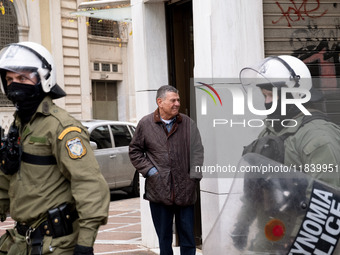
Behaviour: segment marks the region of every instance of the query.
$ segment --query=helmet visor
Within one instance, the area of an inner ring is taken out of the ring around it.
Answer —
[[[37,70],[42,67],[43,63],[40,56],[28,48],[24,46],[17,44],[12,44],[5,47],[0,51],[0,76],[1,74],[0,84],[2,92],[6,94],[7,90],[7,83],[6,76],[8,71],[11,72],[17,73],[30,80],[34,82],[37,76],[39,80],[39,75],[37,75]]]
[[[42,67],[42,61],[40,57],[28,48],[21,45],[16,44],[12,44],[4,48],[0,52],[0,69],[4,69],[10,71],[22,73],[20,72],[24,70],[33,72]]]
[[[274,87],[280,88],[289,86],[292,81],[292,76],[286,66],[276,59],[272,59],[268,60],[267,58],[256,66],[243,68],[240,73],[240,80],[242,85],[245,86],[253,85],[265,89],[270,90]]]

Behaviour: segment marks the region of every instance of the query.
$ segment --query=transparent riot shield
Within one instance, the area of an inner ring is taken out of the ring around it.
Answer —
[[[203,244],[203,255],[219,255],[226,254],[231,255],[260,254],[277,255],[312,254],[323,255],[340,254],[340,248],[336,246],[340,235],[340,196],[339,187],[333,187],[312,178],[294,168],[289,168],[258,154],[250,153],[242,157],[238,166],[238,173],[233,182],[231,190],[219,216]],[[327,169],[327,171],[337,171],[337,169]]]

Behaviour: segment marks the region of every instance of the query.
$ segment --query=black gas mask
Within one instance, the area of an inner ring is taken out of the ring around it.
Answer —
[[[17,109],[18,114],[20,118],[23,123],[27,123],[31,118],[35,112],[41,102],[45,96],[45,94],[43,90],[40,81],[38,84],[34,85],[19,83],[13,82],[7,86],[7,98],[14,103]]]

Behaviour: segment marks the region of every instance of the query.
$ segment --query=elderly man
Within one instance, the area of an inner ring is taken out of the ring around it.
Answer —
[[[179,242],[182,255],[190,255],[195,254],[194,223],[194,204],[197,198],[196,191],[197,185],[201,178],[201,174],[195,172],[195,166],[201,166],[203,163],[203,148],[199,132],[194,121],[187,116],[179,113],[180,103],[180,98],[177,89],[171,86],[166,85],[159,88],[157,92],[156,100],[158,107],[154,112],[146,116],[140,120],[133,138],[130,144],[130,158],[132,163],[135,167],[146,179],[144,198],[150,201],[150,207],[153,221],[159,240],[161,255],[168,255],[173,254],[172,247],[172,229],[173,219],[175,215],[176,227],[179,238]]]

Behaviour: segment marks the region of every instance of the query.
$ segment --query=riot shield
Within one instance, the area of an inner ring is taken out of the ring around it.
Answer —
[[[293,168],[289,168],[258,154],[250,153],[243,156],[238,165],[238,172],[234,180],[229,194],[218,218],[203,244],[203,255],[220,255],[224,254],[237,255],[254,254],[277,255],[312,254],[323,255],[340,254],[340,249],[337,245],[340,233],[340,195],[339,188],[332,187],[325,183],[313,179],[308,175]]]

